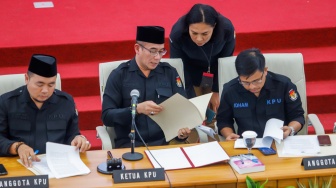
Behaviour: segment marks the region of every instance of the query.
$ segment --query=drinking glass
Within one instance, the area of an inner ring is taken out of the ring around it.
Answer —
[[[254,146],[256,141],[257,133],[253,131],[246,131],[242,133],[244,143],[248,150],[249,155],[251,152],[252,147]]]

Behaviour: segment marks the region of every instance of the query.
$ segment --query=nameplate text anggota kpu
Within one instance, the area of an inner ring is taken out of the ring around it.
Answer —
[[[303,158],[303,163],[305,171],[306,170],[323,169],[330,168],[336,168],[336,155],[331,155],[329,156],[317,157]]]
[[[114,183],[118,183],[135,182],[157,181],[165,180],[164,169],[162,168],[152,168],[150,169],[145,169],[125,170],[114,170],[112,175],[114,180]]]
[[[38,175],[34,176],[23,176],[4,178],[0,178],[0,187],[10,187],[29,188],[49,188],[49,182],[48,175]]]

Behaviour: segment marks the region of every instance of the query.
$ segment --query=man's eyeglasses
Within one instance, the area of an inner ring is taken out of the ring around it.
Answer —
[[[136,44],[138,44],[144,49],[145,49],[150,52],[150,54],[154,57],[158,55],[162,56],[166,54],[167,52],[167,50],[165,49],[159,50],[159,51],[155,49],[148,49],[139,43]]]
[[[250,86],[250,84],[257,85],[261,83],[262,83],[262,79],[264,74],[264,70],[261,77],[262,78],[253,81],[251,82],[242,81],[238,78],[239,83],[244,86]]]

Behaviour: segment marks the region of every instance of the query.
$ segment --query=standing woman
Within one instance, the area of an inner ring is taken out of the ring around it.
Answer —
[[[211,109],[216,113],[219,105],[218,68],[218,58],[232,56],[235,48],[235,33],[233,25],[230,20],[219,13],[211,6],[203,4],[195,4],[188,13],[180,18],[173,26],[170,35],[170,58],[181,58],[184,64],[185,81],[185,85],[188,98],[190,98],[208,93],[213,92],[212,98],[210,100]]]

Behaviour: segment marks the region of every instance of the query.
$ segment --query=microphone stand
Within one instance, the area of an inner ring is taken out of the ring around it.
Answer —
[[[135,123],[135,112],[132,112],[132,120],[131,131],[129,135],[129,136],[131,140],[131,152],[124,153],[122,156],[122,158],[126,160],[133,161],[141,160],[143,158],[143,154],[136,152],[134,152],[135,142],[135,129],[134,131]]]

